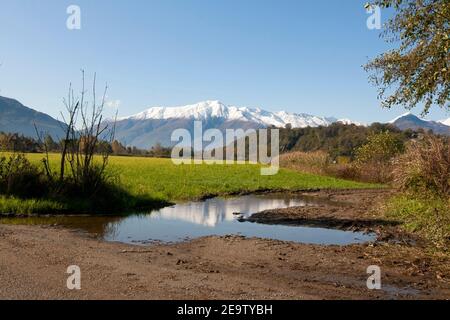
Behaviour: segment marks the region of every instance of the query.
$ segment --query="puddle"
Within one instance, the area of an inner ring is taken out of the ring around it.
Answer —
[[[343,245],[375,241],[375,235],[356,232],[319,228],[295,226],[267,225],[248,222],[238,222],[239,217],[247,218],[257,212],[273,209],[312,205],[317,204],[320,200],[309,197],[296,197],[280,194],[271,194],[269,195],[251,195],[233,198],[215,198],[204,201],[184,203],[154,211],[147,214],[139,214],[122,217],[98,216],[71,216],[16,218],[6,218],[0,219],[0,223],[14,224],[55,225],[87,232],[95,235],[107,241],[112,241],[142,245],[161,242],[168,243],[178,242],[205,236],[241,235],[247,237],[255,237],[309,244]]]

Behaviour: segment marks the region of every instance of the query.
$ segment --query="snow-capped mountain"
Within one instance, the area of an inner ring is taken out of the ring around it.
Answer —
[[[204,130],[212,128],[218,129],[224,132],[227,129],[258,129],[272,126],[279,127],[285,127],[289,124],[293,128],[327,126],[336,122],[360,124],[346,119],[339,120],[331,117],[321,117],[303,113],[297,114],[283,111],[275,112],[266,111],[260,108],[255,108],[232,106],[228,106],[218,101],[206,101],[195,104],[177,107],[153,107],[135,115],[119,118],[116,124],[116,136],[123,144],[136,146],[140,148],[149,148],[159,142],[164,146],[170,146],[174,144],[170,139],[172,132],[176,129],[183,128],[189,130],[192,136],[195,121],[202,121]]]
[[[350,125],[363,126],[367,126],[367,124],[360,122],[353,121],[349,119],[339,119],[336,121],[334,122],[340,123],[346,125]]]
[[[399,120],[403,118],[407,118],[411,116],[415,117],[411,112],[407,112],[401,115],[396,117],[387,123],[391,124],[394,124]]]
[[[205,121],[212,119],[220,119],[224,121],[237,121],[250,122],[264,126],[269,126],[284,127],[288,124],[295,128],[311,126],[326,126],[339,120],[334,118],[320,117],[302,113],[302,114],[289,113],[284,111],[276,112],[271,112],[256,108],[228,106],[218,101],[205,101],[195,104],[177,107],[154,107],[132,116],[120,118],[119,121],[124,120],[157,120],[180,119],[187,119]]]
[[[445,135],[450,135],[450,126],[442,122],[430,121],[421,119],[410,112],[408,112],[390,121],[389,123],[395,126],[401,130],[409,129],[414,130],[422,129],[426,131],[431,130],[435,133]]]
[[[448,126],[450,126],[450,118],[449,118],[447,119],[446,119],[438,121],[438,122]]]

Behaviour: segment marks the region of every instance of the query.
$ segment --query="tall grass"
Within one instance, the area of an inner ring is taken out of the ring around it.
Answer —
[[[333,161],[327,153],[323,151],[317,151],[313,152],[293,152],[280,155],[280,164],[282,167],[302,172],[316,174],[324,176],[329,176],[341,179],[360,181],[359,171],[348,161]]]
[[[330,157],[325,151],[305,152],[298,151],[282,154],[280,157],[280,165],[283,167],[288,168],[299,171],[304,172],[315,174],[325,175],[330,165]]]
[[[440,197],[447,198],[450,196],[450,138],[441,138],[433,136],[426,136],[423,140],[413,141],[407,146],[407,152],[395,160],[394,179],[396,186],[402,190],[412,192],[419,194],[434,194]]]
[[[437,197],[426,197],[409,194],[401,194],[395,196],[388,201],[385,210],[387,217],[397,219],[403,222],[406,230],[420,235],[427,239],[437,247],[446,251],[450,251],[450,201]]]
[[[45,199],[27,199],[19,198],[11,196],[7,197],[5,196],[0,196],[0,213],[20,215],[37,214],[35,213],[47,214],[63,212],[67,211],[68,207],[62,203],[57,201]]]
[[[448,250],[450,243],[450,139],[433,136],[426,136],[420,140],[412,141],[407,147],[406,152],[394,161],[394,179],[395,185],[402,193],[390,200],[387,206],[387,215],[398,218],[404,222],[407,229],[419,233],[439,247]]]

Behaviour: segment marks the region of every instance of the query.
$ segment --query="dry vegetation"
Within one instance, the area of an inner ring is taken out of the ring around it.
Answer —
[[[346,158],[342,157],[338,160],[332,160],[330,156],[324,151],[304,152],[297,151],[280,155],[280,165],[283,167],[302,172],[334,177],[349,180],[359,180],[359,173],[356,167],[351,163]]]
[[[408,144],[406,152],[398,157],[394,162],[394,182],[397,187],[404,191],[412,191],[416,193],[427,194],[432,193],[443,198],[448,198],[450,195],[450,146],[449,139],[434,137],[436,136],[427,136],[421,141],[413,141]]]
[[[405,146],[389,134],[385,132],[371,136],[365,144],[356,151],[356,159],[352,162],[341,159],[334,160],[325,152],[320,151],[307,153],[303,152],[295,152],[284,154],[280,157],[280,163],[284,167],[299,171],[317,174],[367,182],[378,182],[386,183],[398,190],[397,194],[383,206],[383,213],[392,218],[402,221],[407,230],[418,233],[441,249],[448,250],[450,242],[450,138],[427,135],[409,142]]]
[[[388,215],[400,218],[405,221],[407,229],[420,233],[444,250],[449,250],[450,240],[450,139],[427,136],[422,140],[409,143],[405,153],[395,159],[393,172],[394,184],[402,193],[391,200],[386,211]]]

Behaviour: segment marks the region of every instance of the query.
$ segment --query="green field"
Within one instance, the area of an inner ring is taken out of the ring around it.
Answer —
[[[273,189],[294,190],[371,188],[373,185],[302,173],[281,169],[277,175],[271,176],[261,176],[259,165],[248,164],[222,165],[174,165],[170,159],[162,159],[135,157],[111,157],[109,171],[119,178],[120,183],[134,195],[151,195],[156,198],[171,201],[198,199],[206,196],[217,195]],[[37,163],[43,156],[38,154],[30,154],[29,159]],[[52,155],[50,161],[57,164],[59,156]]]
[[[111,157],[108,172],[118,179],[119,183],[133,196],[146,196],[158,200],[173,202],[199,199],[210,196],[236,194],[234,193],[268,190],[289,190],[334,189],[371,188],[380,186],[336,179],[334,178],[305,174],[284,169],[280,169],[279,174],[272,176],[261,176],[259,165],[250,164],[218,165],[174,165],[170,159],[162,159],[135,157]],[[9,200],[0,198],[0,212],[15,212]],[[34,163],[38,164],[43,157],[43,154],[28,154],[29,159]],[[51,154],[50,159],[51,164],[57,165],[59,156]],[[28,213],[32,213],[33,209],[27,209]],[[47,205],[40,203],[40,207]]]

